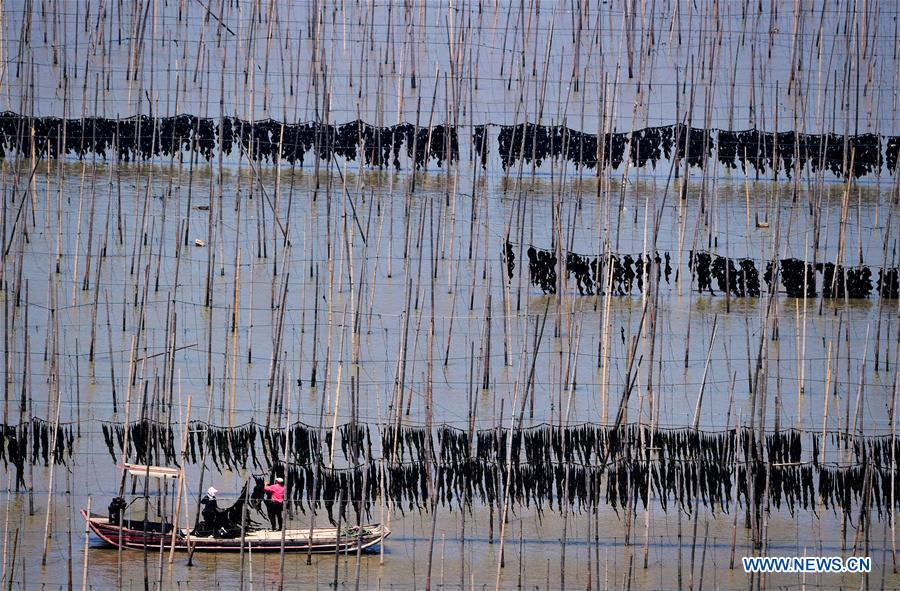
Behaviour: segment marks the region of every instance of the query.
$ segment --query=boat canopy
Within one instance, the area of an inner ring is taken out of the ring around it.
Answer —
[[[168,467],[126,463],[119,466],[131,475],[138,477],[148,476],[152,478],[158,478],[162,479],[171,478],[179,478],[181,474],[180,469]]]

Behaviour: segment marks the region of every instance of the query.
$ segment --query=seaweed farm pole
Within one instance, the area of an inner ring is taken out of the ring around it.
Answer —
[[[12,488],[12,471],[7,471],[7,491],[5,513],[3,542],[2,565],[0,565],[0,585],[6,578],[7,558],[8,554],[9,532],[10,511]]]
[[[574,326],[576,333],[574,355],[567,353],[571,372],[567,371],[571,376],[568,386],[568,394],[564,421],[560,410],[560,420],[561,426],[568,425],[575,385],[575,367],[577,363],[580,346],[581,332],[580,325],[575,325],[575,315],[572,314],[572,324],[567,330],[569,337],[569,351],[571,351],[571,331]],[[567,461],[565,469],[565,480],[564,493],[566,500],[563,516],[563,533],[561,543],[560,574],[560,588],[565,589],[565,563],[568,526],[568,515],[570,507],[568,500],[570,472],[570,463]],[[561,446],[564,456],[567,454],[567,442],[563,436],[564,429],[560,429]],[[504,541],[501,536],[501,549]],[[507,490],[511,483],[507,482]],[[507,491],[507,503],[509,496]]]
[[[73,564],[74,550],[72,542],[72,498],[71,479],[72,475],[71,471],[66,470],[66,507],[67,541],[69,550],[66,554],[67,564],[67,579],[68,589],[73,589]],[[55,462],[55,457],[50,460]]]
[[[699,507],[695,507],[693,513],[692,539],[690,555],[689,589],[693,591],[694,587],[695,559],[696,557],[697,531],[699,516]],[[698,589],[702,589],[702,587],[698,587]]]
[[[896,520],[896,475],[897,467],[896,432],[896,403],[898,384],[898,373],[895,372],[892,390],[892,396],[890,410],[889,414],[891,418],[891,466],[893,467],[891,471],[891,493],[890,497],[891,505],[891,509],[890,520],[891,527],[892,565],[892,573],[897,574]],[[898,352],[897,357],[900,358],[900,352]],[[895,368],[897,361],[895,360]]]
[[[330,348],[331,340],[330,335],[332,323],[331,300],[329,300],[328,324],[329,328],[329,335],[326,353],[325,378],[323,381],[323,392],[320,398],[320,406],[318,416],[318,434],[320,442],[325,437],[324,422],[326,403],[326,392],[328,372],[330,364]],[[319,498],[308,499],[310,510],[309,540],[312,540],[315,526],[316,514],[316,510],[319,504]],[[319,475],[322,470],[321,462],[321,458],[313,458],[318,460],[319,465],[313,472],[313,490],[317,492],[319,485]],[[312,544],[310,543],[307,549],[306,566],[312,565]]]
[[[370,502],[365,498],[361,498],[358,502],[360,507],[359,516],[358,532],[357,539],[355,581],[354,587],[356,591],[359,591],[360,578],[361,574],[361,559],[363,528],[362,524],[363,506]],[[366,455],[366,464],[363,470],[363,475],[362,490],[363,496],[368,489],[369,467],[371,460],[371,450],[367,448]],[[442,580],[441,587],[443,587],[443,544],[442,547],[442,559],[441,578]]]
[[[341,540],[340,529],[344,503],[346,502],[343,488],[341,488],[338,493],[337,502],[337,517],[335,531],[334,575],[333,582],[333,589],[338,589],[339,569],[339,564]],[[310,536],[310,542],[309,547],[312,548],[312,536]]]
[[[246,494],[244,494],[244,500],[241,507],[240,543],[239,558],[239,589],[243,591],[244,587],[244,582],[245,560],[244,555],[245,543],[249,550],[249,542],[246,538],[247,530],[247,520],[248,522],[247,508],[248,504]],[[244,493],[248,492],[247,491],[248,482],[244,483]]]
[[[431,591],[431,582],[437,514],[437,500],[435,486],[433,479],[436,468],[433,464],[434,453],[433,448],[433,377],[434,319],[435,308],[434,295],[434,276],[432,272],[431,277],[431,316],[429,324],[428,341],[428,358],[426,392],[426,436],[425,443],[427,447],[427,457],[430,465],[428,469],[428,483],[429,504],[431,515],[431,527],[425,585],[426,591]]]
[[[707,377],[717,330],[717,322],[718,314],[715,314],[713,322],[712,333],[710,340],[708,352],[701,381],[700,387],[695,408],[692,424],[694,430],[699,430],[700,415],[706,379]]]
[[[76,403],[76,429],[77,437],[81,438],[81,408],[80,385],[80,357],[76,352],[75,359],[75,369]],[[80,351],[77,337],[75,340],[75,352]]]
[[[52,502],[55,468],[56,463],[55,458],[51,457],[50,470],[47,498],[47,506],[45,520],[45,531],[43,540],[42,561],[42,566],[46,566],[50,534],[50,525],[52,510]],[[54,388],[56,391],[56,415],[54,421],[54,425],[52,441],[56,442],[58,430],[61,398],[58,389],[58,383],[53,376]]]
[[[207,439],[206,444],[202,446],[202,454],[200,468],[200,474],[198,480],[198,493],[197,514],[195,518],[194,528],[199,524],[200,516],[200,501],[203,495],[203,488],[207,456],[209,452],[209,424],[212,416],[213,398],[213,387],[212,384],[208,385],[207,405],[206,430],[204,435]],[[192,560],[195,549],[188,544],[188,555],[187,566],[193,566]]]
[[[239,315],[240,274],[241,251],[238,247],[235,261],[234,290],[231,327],[232,337],[231,383],[231,396],[230,398],[228,423],[229,427],[233,427],[233,420],[235,411],[236,403],[237,363],[237,356],[238,334],[237,328]],[[239,228],[239,222],[236,226],[236,233]],[[251,294],[252,292],[252,275],[251,277]],[[237,236],[234,242],[238,243]]]
[[[708,540],[709,528],[709,522],[708,517],[705,521],[705,527],[704,532],[702,552],[701,559],[701,565],[699,573],[699,582],[697,588],[699,589],[703,589],[703,576],[705,568],[706,557]]]
[[[879,296],[878,309],[878,314],[875,338],[874,365],[874,371],[878,373],[880,365],[880,341],[883,311],[885,298]],[[889,267],[887,255],[891,224],[892,221],[893,209],[891,209],[888,214],[885,226],[885,238],[882,259],[882,272],[886,274]],[[898,182],[900,182],[900,174],[897,174]],[[880,296],[883,294],[877,294]],[[889,351],[885,353],[889,354]]]
[[[17,527],[13,538],[12,555],[8,585],[7,590],[12,591],[14,579],[15,565],[16,558],[17,554],[18,540],[19,536],[19,528]]]
[[[11,333],[9,325],[9,308],[12,304],[7,282],[7,288],[5,289],[4,306],[4,408],[3,417],[4,423],[9,424],[9,407],[10,391],[12,383],[12,358],[9,340],[10,342]],[[3,255],[3,264],[5,268],[6,257]]]
[[[738,512],[739,510],[735,509],[733,518],[732,527],[731,545],[729,565],[729,570],[734,570],[735,557],[736,553],[737,524]],[[742,422],[743,407],[739,411],[737,425],[738,429],[735,431],[740,433],[740,426]],[[727,428],[730,425],[726,425]]]
[[[87,591],[87,576],[89,564],[89,552],[90,530],[90,523],[88,519],[85,522],[84,549],[83,556],[82,583],[82,591]],[[91,514],[92,499],[90,495],[88,495],[86,512],[89,518]]]
[[[285,408],[286,423],[285,428],[287,432],[287,451],[285,457],[285,476],[287,476],[287,470],[288,460],[290,456],[290,450],[293,450],[294,442],[293,430],[291,427],[291,397],[288,393]],[[284,518],[282,517],[280,546],[279,553],[279,577],[278,590],[283,591],[284,585],[285,554],[286,528],[284,525]],[[292,373],[287,383],[293,384]],[[310,538],[310,544],[312,544],[312,538]]]
[[[677,509],[678,513],[677,532],[678,548],[677,571],[677,576],[678,588],[683,589],[683,558],[682,545],[683,541],[682,536],[682,510],[680,506]]]
[[[173,528],[170,545],[168,563],[172,564],[174,560],[174,556],[176,536],[180,515],[182,495],[183,494],[185,473],[183,465],[178,480],[174,517],[173,518]],[[183,428],[181,446],[183,460],[182,464],[186,463],[187,459],[187,443],[190,421],[192,400],[192,396],[188,395],[186,411],[186,415],[183,424]]]
[[[832,343],[829,341],[828,345],[826,366],[825,387],[825,396],[824,400],[822,433],[821,452],[820,462],[824,464],[826,456],[827,428],[829,401],[831,390],[830,385],[832,372],[831,370],[832,348]]]

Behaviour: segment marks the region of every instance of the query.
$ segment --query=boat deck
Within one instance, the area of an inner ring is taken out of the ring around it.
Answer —
[[[362,532],[355,526],[341,528],[339,537],[337,528],[299,528],[287,529],[283,532],[269,529],[256,529],[245,533],[243,537],[225,538],[192,535],[189,528],[179,528],[174,538],[175,550],[218,551],[233,551],[248,548],[255,550],[272,550],[324,552],[352,552],[358,549],[366,549],[378,544],[390,534],[390,530],[380,524],[367,524],[362,526]],[[164,534],[160,533],[160,523],[151,522],[148,530],[124,528],[111,524],[108,517],[95,514],[88,515],[83,509],[82,516],[87,520],[92,531],[110,545],[134,549],[169,547],[173,542],[171,530]],[[132,520],[129,525],[140,524],[140,521]]]

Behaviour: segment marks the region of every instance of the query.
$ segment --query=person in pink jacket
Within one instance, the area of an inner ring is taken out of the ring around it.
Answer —
[[[285,488],[281,477],[276,477],[274,483],[265,486],[264,491],[271,496],[266,501],[268,515],[273,531],[280,531],[283,526],[283,513]]]

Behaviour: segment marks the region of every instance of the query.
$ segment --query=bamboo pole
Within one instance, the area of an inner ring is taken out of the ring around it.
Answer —
[[[171,537],[168,563],[172,564],[174,560],[175,543],[179,527],[179,520],[181,508],[181,502],[185,484],[184,483],[185,474],[183,465],[187,459],[187,442],[191,412],[192,396],[188,395],[187,406],[182,431],[181,447],[183,460],[178,479],[177,490],[175,504],[175,511],[173,521],[173,529]]]

